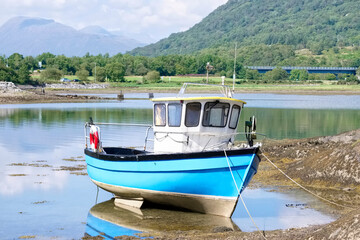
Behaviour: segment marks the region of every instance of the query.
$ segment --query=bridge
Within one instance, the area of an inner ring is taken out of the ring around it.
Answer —
[[[294,69],[298,69],[300,70],[304,69],[308,71],[308,73],[331,73],[336,75],[341,74],[351,74],[356,75],[356,72],[357,68],[355,67],[298,67],[282,66],[284,67],[280,67],[285,70],[289,73]],[[272,70],[277,67],[273,66],[244,66],[247,68],[256,70],[260,73],[265,73]]]

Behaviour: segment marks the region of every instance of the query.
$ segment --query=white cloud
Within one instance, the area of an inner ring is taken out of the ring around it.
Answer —
[[[47,190],[52,189],[62,190],[67,183],[69,173],[64,171],[55,171],[50,167],[17,166],[16,165],[12,165],[6,161],[0,163],[1,172],[0,170],[0,196],[22,195],[26,190],[33,189]],[[2,146],[0,144],[0,150],[2,153],[2,159],[11,159],[13,163],[19,163],[44,164],[49,164],[48,162],[42,163],[38,163],[37,160],[41,159],[37,153],[29,153],[25,156]],[[43,152],[42,155],[51,156],[59,156],[59,150],[55,149],[45,154]],[[57,167],[62,161],[61,159],[57,165],[53,167]],[[62,157],[58,157],[59,160]],[[61,152],[62,156],[63,152]]]
[[[137,34],[141,34],[148,35],[157,40],[166,37],[172,33],[187,30],[202,19],[219,6],[227,2],[227,0],[200,0],[196,1],[190,0],[51,0],[19,0],[15,1],[11,0],[3,0],[0,12],[0,26],[11,17],[20,16],[39,17],[53,19],[58,22],[68,25],[78,29],[91,25],[98,25],[110,30],[116,30],[130,36]]]

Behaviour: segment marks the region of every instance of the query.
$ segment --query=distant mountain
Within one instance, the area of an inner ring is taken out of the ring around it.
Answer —
[[[118,31],[110,31],[111,34],[115,35],[122,36],[130,38],[133,38],[139,41],[140,42],[144,43],[146,45],[156,42],[157,40],[150,36],[149,34],[145,33],[131,33],[131,37],[126,34],[126,33]]]
[[[291,45],[297,48],[309,48],[317,52],[321,52],[321,50],[335,46],[360,46],[360,7],[359,0],[229,0],[227,3],[219,7],[200,22],[185,32],[176,33],[153,44],[140,48],[135,49],[129,53],[136,55],[153,56],[173,54],[182,54],[191,53],[206,48],[211,48],[226,45],[235,41],[242,46],[262,44],[271,45],[278,44]]]
[[[0,27],[0,54],[4,54],[8,56],[14,53],[19,53],[25,56],[36,56],[45,52],[49,52],[58,55],[63,54],[67,56],[84,56],[87,52],[93,55],[109,53],[111,56],[119,53],[123,53],[137,47],[146,45],[133,39],[128,38],[112,34],[101,27],[95,26],[89,26],[79,31],[71,27],[61,24],[49,19],[22,17],[16,17],[7,21],[4,25]]]
[[[109,36],[113,36],[115,35],[111,33],[105,29],[99,26],[88,26],[80,30],[79,31],[86,34],[102,35]]]

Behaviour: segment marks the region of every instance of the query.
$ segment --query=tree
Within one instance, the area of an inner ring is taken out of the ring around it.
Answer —
[[[17,74],[12,68],[8,67],[7,67],[1,63],[0,64],[0,81],[13,82],[15,83],[17,80],[18,75]]]
[[[42,66],[43,65],[45,66],[49,64],[49,60],[54,59],[55,59],[56,56],[55,55],[48,52],[44,53],[36,57],[36,59],[38,62],[42,62]]]
[[[255,69],[251,69],[247,68],[245,74],[245,79],[252,80],[257,80],[261,78],[260,73]]]
[[[346,79],[347,82],[356,82],[358,80],[356,76],[352,74],[349,74],[349,75]]]
[[[324,74],[325,81],[326,80],[336,80],[336,75],[335,74],[327,73],[328,74]]]
[[[13,68],[15,70],[19,70],[22,64],[23,58],[24,60],[23,55],[22,55],[18,53],[15,53],[11,55],[8,59],[8,61],[9,67]]]
[[[145,67],[143,63],[140,63],[136,65],[134,70],[134,74],[139,76],[143,76],[146,75],[146,74],[149,70]]]
[[[83,81],[87,81],[88,79],[89,73],[86,69],[82,69],[76,72],[76,76],[80,79],[79,80]]]
[[[18,72],[18,83],[21,84],[27,84],[31,82],[30,74],[28,68],[24,63],[20,68]]]
[[[50,67],[45,70],[41,72],[40,78],[43,80],[60,80],[63,75],[63,74],[59,69],[52,67]]]
[[[286,80],[288,77],[288,73],[283,69],[279,67],[277,67],[272,70],[267,72],[264,74],[264,78],[270,80]]]
[[[25,64],[28,70],[34,71],[33,70],[38,68],[38,62],[36,62],[35,58],[32,57],[32,56],[28,56],[23,59],[23,64]]]
[[[308,80],[309,76],[308,72],[306,71],[308,70],[302,69],[294,69],[290,72],[290,76],[289,79],[292,80],[296,81],[300,80],[298,81],[303,81]]]
[[[64,74],[69,74],[73,72],[73,68],[71,66],[71,62],[70,58],[67,57],[63,55],[59,55],[55,57],[54,61],[54,65],[58,67]]]
[[[124,65],[118,62],[113,62],[115,63],[110,63],[105,66],[106,73],[109,80],[109,81],[116,82],[123,82],[125,81],[124,77],[125,73],[125,70]]]
[[[96,81],[103,82],[105,82],[106,78],[106,72],[104,67],[96,67]],[[94,75],[92,76],[95,76],[95,67],[93,71]]]

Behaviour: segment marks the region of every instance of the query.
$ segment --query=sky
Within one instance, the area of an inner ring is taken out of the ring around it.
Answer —
[[[169,34],[187,30],[200,21],[218,7],[226,3],[228,0],[1,0],[0,17],[0,26],[4,24],[9,19],[16,16],[37,17],[56,20],[55,21],[72,27],[78,29],[92,25],[100,26],[111,31],[118,31],[126,36],[141,40],[147,40],[153,42],[169,36]]]

